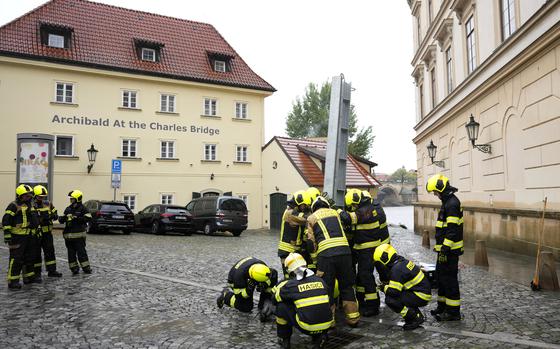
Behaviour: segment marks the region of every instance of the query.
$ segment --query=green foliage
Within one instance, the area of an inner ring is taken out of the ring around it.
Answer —
[[[396,182],[400,183],[404,180],[405,183],[416,183],[417,177],[417,175],[415,171],[411,170],[406,170],[404,166],[395,171],[392,175],[391,173],[390,179],[392,182]]]
[[[302,98],[297,98],[293,104],[292,111],[288,114],[286,122],[286,132],[289,137],[296,138],[321,137],[327,137],[328,132],[329,107],[330,103],[331,85],[328,81],[322,84],[320,88],[316,84],[312,83],[308,85]],[[348,151],[352,154],[369,159],[369,153],[373,144],[374,138],[371,126],[357,130],[357,117],[354,105],[351,105],[349,123],[349,138]]]

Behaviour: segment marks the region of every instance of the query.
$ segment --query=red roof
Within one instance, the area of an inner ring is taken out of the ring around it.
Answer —
[[[82,0],[52,0],[0,28],[0,55],[21,57],[70,64],[185,80],[255,89],[274,92],[276,90],[252,70],[212,25],[208,24],[143,12]],[[49,47],[41,43],[40,25],[46,25],[71,32],[70,47],[66,49]],[[135,42],[147,42],[160,46],[161,58],[159,62],[147,62],[139,59],[135,47]],[[230,59],[231,72],[214,72],[209,57],[213,55]]]
[[[281,137],[275,137],[265,145],[263,149],[275,140],[308,185],[313,186],[323,187],[324,176],[322,171],[311,158],[314,157],[322,160],[326,151],[326,142],[314,140],[302,139],[296,139]],[[363,168],[353,156],[347,155],[346,184],[349,187],[368,187],[379,186],[380,184],[367,170]]]

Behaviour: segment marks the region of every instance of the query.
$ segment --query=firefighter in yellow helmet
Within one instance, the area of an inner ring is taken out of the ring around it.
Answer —
[[[288,273],[284,266],[284,260],[289,254],[296,251],[301,252],[304,231],[307,217],[309,213],[309,208],[311,201],[306,191],[301,190],[294,193],[292,198],[287,202],[287,206],[283,214],[280,232],[280,240],[278,246],[278,256],[280,257],[283,268],[284,276],[286,279],[288,277]]]
[[[353,286],[356,278],[355,271],[352,264],[352,260],[351,251],[347,240],[337,211],[331,208],[327,200],[323,196],[318,196],[311,205],[312,214],[308,217],[307,232],[308,243],[313,245],[313,251],[317,253],[317,275],[323,278],[328,287],[333,313],[336,307],[333,296],[334,294],[335,278],[338,280],[340,296],[348,325],[355,326],[359,321],[360,315],[356,298]]]
[[[33,266],[33,257],[30,236],[34,230],[38,228],[39,222],[36,212],[32,204],[33,190],[29,185],[21,184],[16,189],[16,200],[10,203],[7,207],[2,219],[2,225],[4,233],[4,242],[9,246],[8,283],[8,288],[14,290],[21,289],[20,279],[23,271],[23,282],[27,284],[35,281]]]
[[[450,185],[448,178],[440,174],[436,174],[428,179],[426,186],[427,191],[437,196],[442,202],[438,216],[435,232],[436,244],[434,249],[437,253],[436,272],[438,280],[438,307],[430,312],[439,321],[456,321],[461,320],[460,307],[461,302],[458,278],[458,268],[459,256],[463,254],[463,215],[460,201],[454,193],[459,191]]]
[[[276,270],[267,266],[265,262],[253,257],[247,257],[240,260],[230,269],[227,280],[229,287],[224,288],[217,300],[217,307],[222,308],[224,304],[230,307],[246,313],[252,312],[253,306],[253,294],[256,289],[260,294],[258,308],[261,321],[265,321],[273,312],[272,300],[273,294],[273,287],[276,286],[278,279],[278,274]]]
[[[314,348],[322,348],[327,340],[326,335],[334,320],[330,307],[328,288],[325,281],[308,268],[304,257],[297,253],[290,253],[285,260],[285,266],[291,276],[277,285],[274,299],[277,303],[276,312],[277,333],[283,349],[290,348],[290,341],[293,326],[301,332],[312,337]]]
[[[309,196],[311,200],[312,201],[313,201],[319,196],[321,196],[321,192],[315,187],[309,187],[306,191]]]
[[[395,312],[400,314],[405,319],[404,330],[412,330],[419,327],[424,321],[424,317],[419,308],[426,306],[431,299],[431,286],[429,281],[417,265],[403,257],[398,255],[396,250],[390,244],[383,244],[376,248],[373,259],[381,268],[387,268],[387,273],[382,274],[389,276],[381,281],[385,284],[383,290],[385,294],[385,302],[388,307]]]
[[[68,252],[68,259],[69,267],[73,275],[78,275],[80,266],[85,274],[91,274],[92,271],[86,249],[86,232],[87,224],[91,221],[92,217],[90,212],[85,207],[82,203],[83,199],[83,193],[78,190],[73,190],[68,194],[71,204],[65,210],[63,215],[59,219],[60,222],[65,224],[63,235]]]
[[[42,252],[43,250],[45,267],[49,277],[60,277],[63,275],[56,270],[56,262],[55,251],[52,232],[53,225],[53,221],[58,219],[57,210],[48,199],[48,191],[43,185],[38,185],[33,188],[34,194],[34,207],[38,214],[39,218],[39,228],[40,234],[38,234],[36,239],[37,246],[35,247],[34,270],[36,277],[40,278],[42,271]]]

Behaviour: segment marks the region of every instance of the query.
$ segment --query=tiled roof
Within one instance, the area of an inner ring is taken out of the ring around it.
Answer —
[[[212,25],[143,12],[82,0],[52,0],[0,28],[0,55],[21,57],[142,74],[166,77],[170,78],[268,91],[276,90],[252,70]],[[71,44],[68,49],[54,48],[43,45],[40,35],[40,28],[42,24],[71,30]],[[157,62],[142,61],[138,58],[135,47],[136,40],[161,45],[161,60]],[[217,72],[213,70],[209,58],[212,54],[230,58],[231,72]]]
[[[296,139],[281,137],[274,137],[265,147],[275,140],[281,148],[309,186],[323,187],[324,177],[322,171],[311,158],[315,157],[323,160],[326,152],[326,142],[306,139]],[[347,155],[346,184],[349,187],[368,187],[379,186],[380,184],[374,177],[366,171],[352,155]]]

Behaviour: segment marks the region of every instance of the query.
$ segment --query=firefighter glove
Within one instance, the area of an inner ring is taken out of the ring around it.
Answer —
[[[247,282],[247,290],[253,291],[256,287],[257,286],[257,282],[255,280],[251,279],[250,278]]]
[[[448,254],[451,250],[449,246],[445,245],[443,245],[441,246],[441,250],[440,252],[444,254]]]

